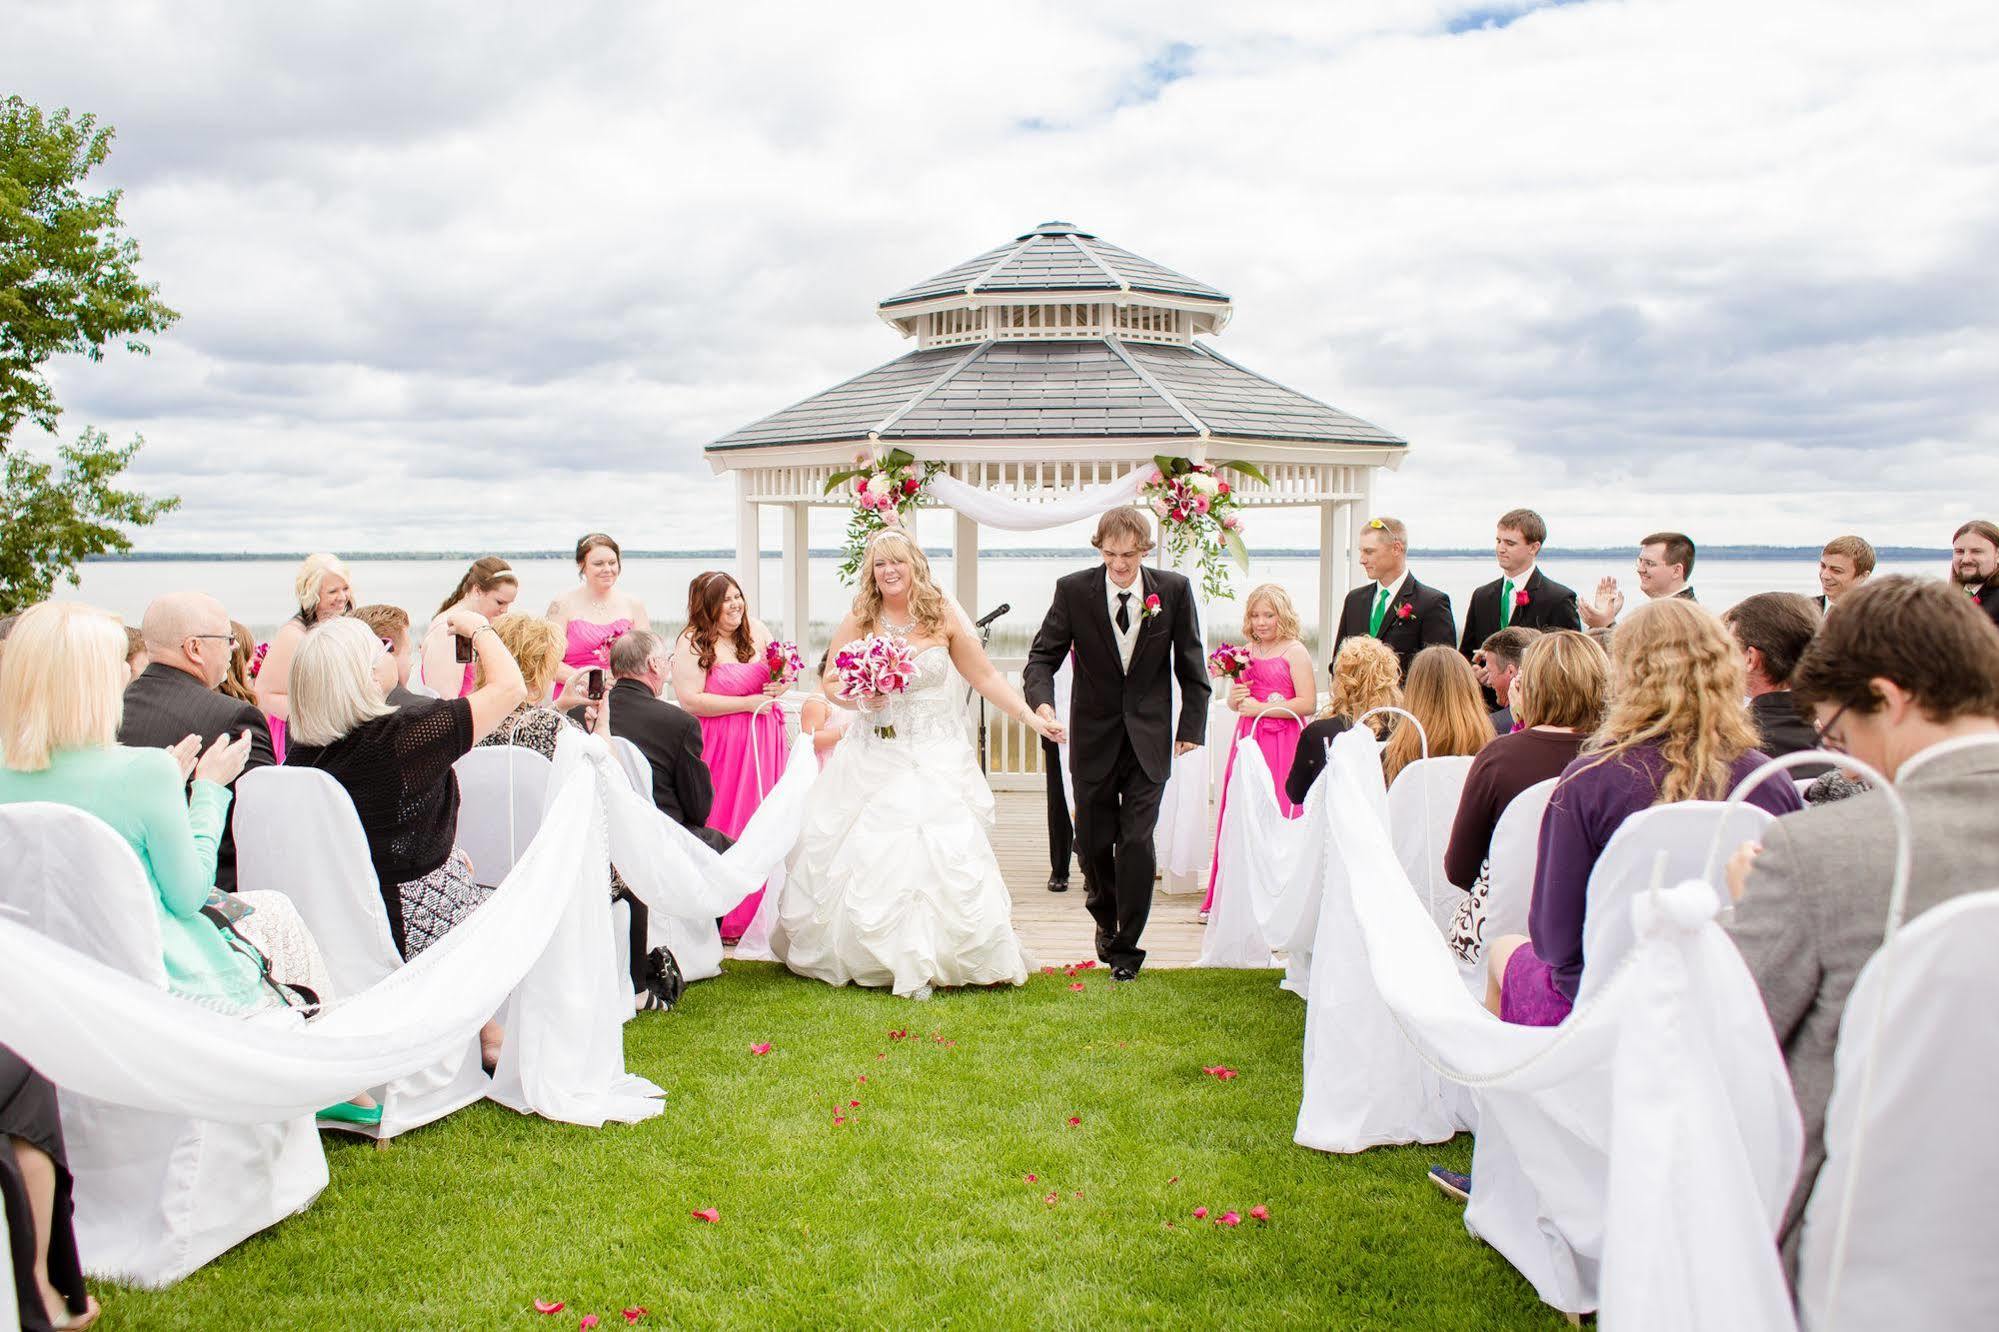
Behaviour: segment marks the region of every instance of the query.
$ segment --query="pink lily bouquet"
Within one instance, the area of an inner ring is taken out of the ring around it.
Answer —
[[[804,669],[804,659],[797,645],[789,641],[773,640],[765,649],[763,659],[772,682],[789,685],[799,678]]]
[[[1208,656],[1208,668],[1211,676],[1227,678],[1233,683],[1248,667],[1252,659],[1246,648],[1228,643],[1223,643],[1213,650]]]
[[[1143,487],[1145,501],[1159,519],[1165,544],[1176,563],[1191,559],[1198,566],[1204,591],[1213,598],[1229,595],[1231,562],[1246,572],[1249,559],[1242,535],[1241,499],[1232,483],[1221,474],[1228,471],[1267,484],[1267,477],[1255,465],[1240,461],[1211,463],[1158,455]]]
[[[834,660],[841,693],[847,698],[856,700],[868,695],[889,696],[903,694],[914,677],[915,665],[914,656],[902,640],[880,635],[871,634],[842,648]],[[873,727],[877,736],[888,740],[895,737],[895,727],[890,724]]]

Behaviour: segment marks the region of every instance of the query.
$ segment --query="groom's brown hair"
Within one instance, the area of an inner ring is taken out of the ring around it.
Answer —
[[[1129,536],[1135,541],[1141,554],[1153,549],[1153,540],[1148,522],[1139,510],[1130,506],[1119,506],[1106,511],[1100,518],[1091,542],[1092,546],[1101,549],[1107,540],[1119,536]]]

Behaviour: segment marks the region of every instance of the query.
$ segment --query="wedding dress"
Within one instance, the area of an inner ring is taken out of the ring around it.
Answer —
[[[914,681],[878,713],[858,715],[833,750],[811,794],[804,829],[791,857],[769,937],[772,952],[794,972],[839,986],[848,982],[926,999],[932,987],[1026,982],[1029,964],[1011,925],[1011,901],[989,841],[995,803],[966,736],[960,703],[962,683],[943,644],[916,653]]]

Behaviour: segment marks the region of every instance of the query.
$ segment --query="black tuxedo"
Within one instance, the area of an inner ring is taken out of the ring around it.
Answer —
[[[203,686],[197,678],[165,663],[153,663],[125,688],[118,742],[124,746],[170,748],[191,733],[200,736],[203,751],[225,731],[234,738],[247,729],[252,735],[244,773],[275,762],[268,723],[257,707]],[[230,818],[223,829],[217,850],[216,887],[230,893],[236,889],[236,858],[233,837],[233,801]]]
[[[1974,603],[1996,627],[1999,627],[1999,578],[1986,581],[1972,597]]]
[[[702,757],[703,739],[699,722],[679,706],[656,697],[643,681],[626,678],[617,680],[609,694],[610,709],[609,726],[612,737],[628,740],[644,755],[653,773],[653,797],[657,808],[719,851],[732,844],[728,836],[706,826],[713,804],[712,776]]]
[[[1402,675],[1406,678],[1410,660],[1422,648],[1438,644],[1453,646],[1457,636],[1448,594],[1422,584],[1410,572],[1386,607],[1378,638],[1397,654]],[[1371,580],[1347,593],[1334,643],[1334,652],[1347,638],[1369,636],[1371,614],[1379,585]]]
[[[1150,909],[1156,860],[1153,838],[1159,802],[1172,768],[1174,740],[1203,744],[1211,692],[1190,585],[1181,574],[1141,566],[1131,610],[1137,621],[1129,670],[1122,668],[1107,598],[1108,571],[1101,566],[1059,578],[1051,605],[1033,643],[1022,678],[1029,706],[1052,705],[1054,673],[1073,650],[1074,672],[1068,727],[1076,805],[1076,835],[1085,871],[1086,903],[1096,921],[1099,959],[1114,967],[1138,968],[1146,955],[1138,942]],[[1171,692],[1176,677],[1182,694],[1177,725],[1172,715]],[[1159,613],[1145,617],[1143,604],[1150,595],[1159,597]]]
[[[1537,565],[1525,584],[1515,591],[1525,591],[1529,600],[1515,606],[1508,626],[1544,630],[1581,629],[1577,592],[1548,578]],[[1481,586],[1472,593],[1467,606],[1462,637],[1459,646],[1461,653],[1470,661],[1490,636],[1501,629],[1500,596],[1505,580],[1501,577]]]

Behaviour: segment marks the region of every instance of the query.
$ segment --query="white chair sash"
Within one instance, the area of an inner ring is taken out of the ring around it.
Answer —
[[[1473,760],[1468,755],[1424,758],[1405,766],[1388,790],[1388,823],[1397,857],[1442,936],[1448,933],[1463,892],[1445,878],[1443,862],[1458,804]]]

